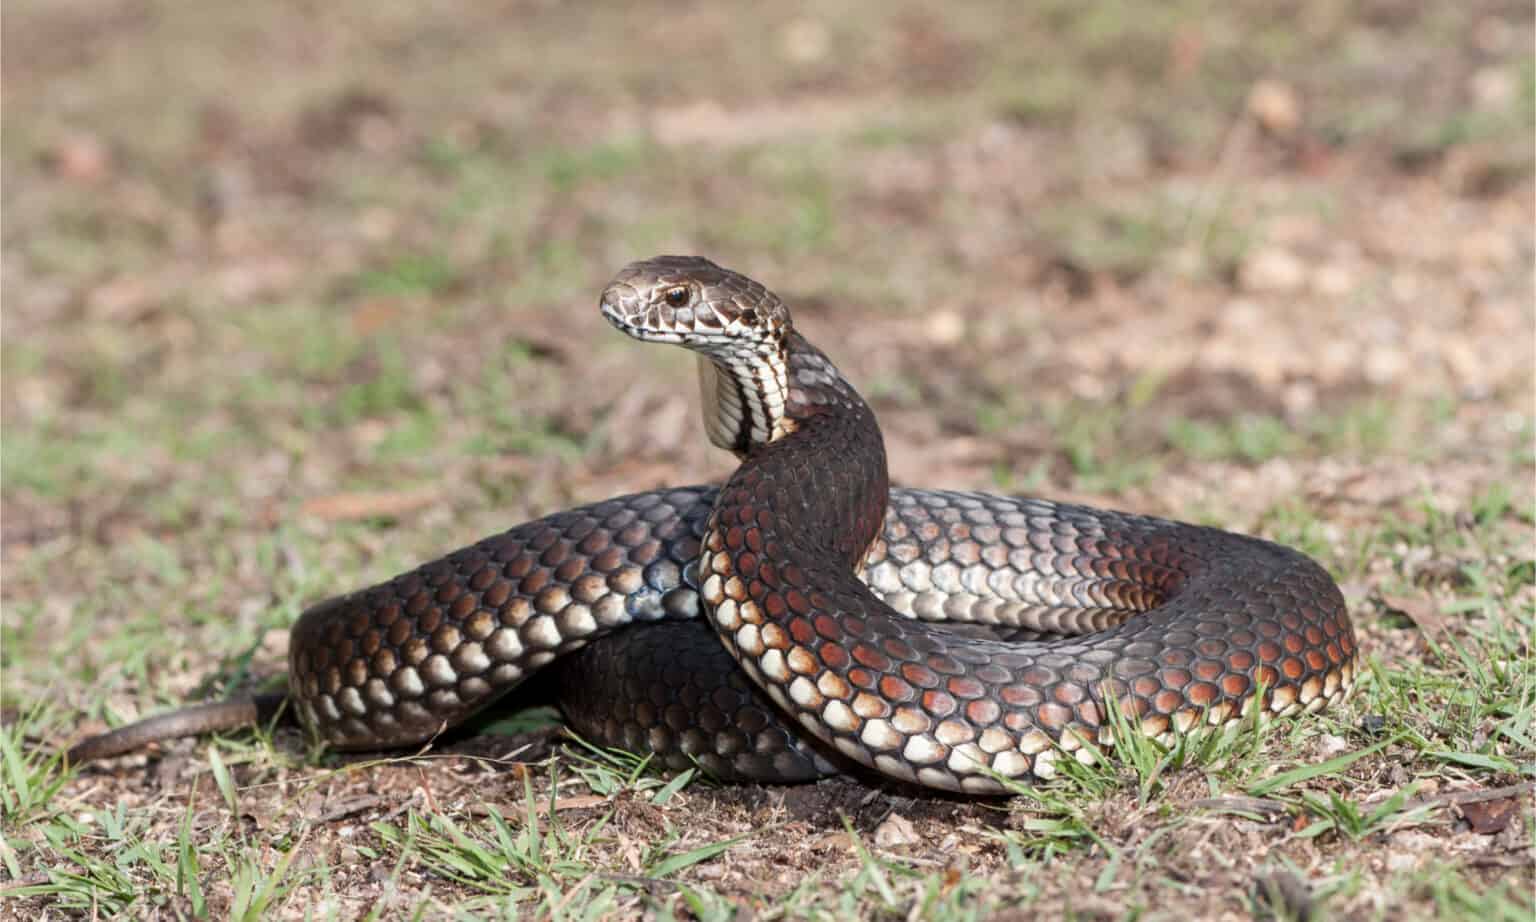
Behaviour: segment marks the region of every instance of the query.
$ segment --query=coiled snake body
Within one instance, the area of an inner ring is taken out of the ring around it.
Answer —
[[[1343,697],[1353,680],[1356,642],[1335,583],[1311,559],[1279,545],[1210,528],[1038,500],[944,491],[888,489],[884,446],[873,413],[827,358],[795,331],[784,304],[761,285],[698,257],[660,257],[626,267],[605,290],[600,307],[609,321],[636,339],[681,344],[701,355],[708,437],[743,461],[723,487],[687,487],[621,497],[530,522],[377,586],[319,604],[299,618],[291,638],[289,697],[305,725],[339,749],[374,749],[417,744],[490,704],[539,668],[559,662],[564,709],[578,731],[603,744],[653,752],[674,768],[696,761],[723,778],[789,781],[824,776],[851,760],[892,778],[948,790],[995,793],[1004,779],[1051,775],[1059,757],[1093,758],[1110,738],[1106,694],[1132,726],[1156,738],[1235,722],[1253,706],[1275,716],[1316,710]],[[191,708],[92,738],[70,751],[73,762],[120,753],[154,738],[250,723],[257,711],[249,701]]]

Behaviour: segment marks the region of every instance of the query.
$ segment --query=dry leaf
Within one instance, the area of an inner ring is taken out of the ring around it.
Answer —
[[[1407,616],[1426,635],[1432,638],[1438,638],[1446,632],[1447,626],[1445,619],[1438,613],[1436,604],[1432,598],[1420,596],[1381,595],[1380,600],[1388,610]]]
[[[911,822],[898,813],[891,813],[876,829],[874,835],[874,841],[877,846],[884,848],[889,848],[913,844],[920,841]]]
[[[1519,797],[1508,797],[1500,799],[1460,804],[1459,808],[1474,832],[1484,835],[1494,835],[1506,829],[1518,813]]]
[[[850,837],[844,832],[829,832],[810,841],[809,846],[812,850],[832,849],[850,852],[854,850]]]

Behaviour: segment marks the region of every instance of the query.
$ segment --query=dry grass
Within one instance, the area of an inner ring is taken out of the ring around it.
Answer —
[[[718,5],[185,4],[12,2],[4,19],[3,504],[0,891],[6,914],[160,917],[1237,918],[1531,918],[1536,584],[1532,149],[1536,76],[1526,4],[1068,4],[971,6],[945,15],[854,0],[789,16]],[[729,787],[672,779],[553,740],[544,711],[415,756],[359,763],[312,752],[296,734],[190,742],[101,768],[60,773],[51,746],[155,709],[280,677],[288,624],[307,603],[369,583],[531,516],[623,491],[716,478],[730,467],[701,437],[685,358],[625,343],[598,322],[597,288],[624,261],[662,251],[701,252],[768,282],[877,406],[898,481],[1071,498],[1255,531],[1314,553],[1345,586],[1368,659],[1362,688],[1340,711],[1172,754],[1147,750],[1002,802],[971,802],[841,781],[800,788]]]

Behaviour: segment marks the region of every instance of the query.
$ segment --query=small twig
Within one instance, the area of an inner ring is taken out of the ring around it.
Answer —
[[[1403,810],[1410,810],[1428,806],[1459,805],[1514,797],[1536,791],[1536,782],[1526,782],[1494,789],[1451,792],[1411,801],[1403,805]]]
[[[1286,812],[1290,805],[1277,800],[1239,796],[1218,798],[1209,798],[1193,801],[1191,805],[1198,808],[1266,814],[1278,814]]]
[[[339,805],[315,818],[314,822],[320,824],[330,823],[356,814],[385,802],[381,795],[363,795],[343,802]]]
[[[1402,812],[1434,807],[1475,803],[1512,797],[1536,791],[1536,782],[1527,782],[1495,789],[1451,792],[1406,802],[1400,808]],[[1281,814],[1289,811],[1293,805],[1273,799],[1234,796],[1219,798],[1209,798],[1192,801],[1191,806],[1201,808],[1264,814]]]
[[[653,895],[661,891],[674,891],[680,889],[680,883],[644,876],[599,872],[595,876],[599,879],[611,882],[626,884],[642,888]]]
[[[48,883],[49,879],[47,872],[38,872],[0,883],[0,893],[15,889]]]

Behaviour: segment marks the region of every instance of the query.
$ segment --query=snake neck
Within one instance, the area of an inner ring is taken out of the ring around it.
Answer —
[[[699,356],[699,378],[705,427],[711,443],[745,460],[756,448],[776,442],[794,432],[804,419],[829,413],[835,410],[868,414],[871,425],[874,417],[862,399],[825,355],[796,332],[790,331],[780,341],[758,344],[749,352],[711,357]]]
[[[756,448],[776,441],[794,432],[805,419],[836,413],[852,416],[868,416],[868,424],[873,426],[873,415],[859,394],[820,350],[792,330],[777,344],[761,344],[750,354],[719,357],[697,356],[704,422],[711,443],[744,459]]]
[[[815,555],[829,555],[842,570],[859,564],[882,526],[889,486],[887,463],[883,439],[873,411],[827,357],[795,332],[784,337],[781,366],[771,372],[714,384],[719,430],[732,433],[729,446],[744,461],[730,483],[749,486],[776,523],[775,532],[796,536],[795,542],[816,541]],[[784,389],[772,398],[753,399],[761,380],[781,381]],[[716,364],[715,374],[726,379],[726,369]]]
[[[777,440],[788,433],[791,425],[786,412],[788,385],[788,359],[781,349],[765,350],[754,357],[724,361],[698,356],[700,389],[706,432],[712,444],[744,459],[752,446]]]

